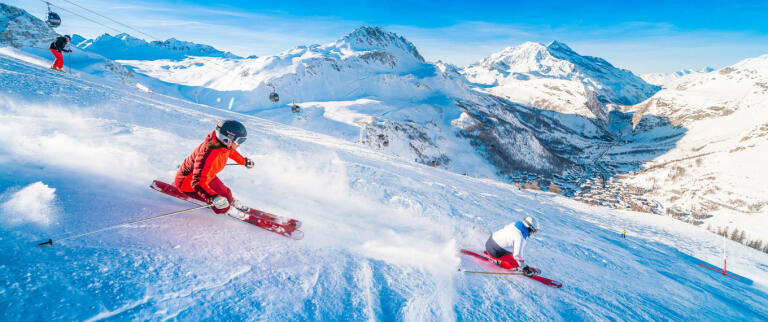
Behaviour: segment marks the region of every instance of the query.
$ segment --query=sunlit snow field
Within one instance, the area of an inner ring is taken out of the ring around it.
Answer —
[[[711,320],[768,320],[768,255],[727,240],[728,268],[743,279],[738,281],[701,268],[698,263],[722,266],[722,239],[706,230],[667,217],[597,208],[550,194],[525,191],[487,179],[478,179],[402,161],[349,142],[268,121],[99,82],[86,76],[62,75],[0,53],[0,314],[7,320],[187,319],[268,320]],[[244,121],[250,135],[240,152],[256,161],[256,168],[229,167],[219,176],[246,205],[304,221],[305,239],[296,242],[203,209],[43,247],[34,243],[46,237],[61,237],[191,206],[147,188],[153,179],[171,181],[177,166],[224,117]],[[460,248],[482,249],[487,236],[480,230],[493,230],[530,214],[540,219],[543,229],[528,245],[528,261],[543,271],[542,275],[563,282],[563,289],[553,289],[522,277],[464,275],[456,269],[494,269],[458,254]],[[629,232],[625,240],[619,234],[624,228]]]

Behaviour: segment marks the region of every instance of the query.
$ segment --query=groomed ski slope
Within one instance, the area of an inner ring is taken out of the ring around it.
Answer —
[[[62,75],[26,61],[0,54],[0,303],[0,315],[9,320],[183,319],[272,320],[734,320],[768,320],[768,255],[728,240],[728,267],[744,280],[740,282],[701,268],[698,263],[721,266],[722,237],[667,217],[593,207],[550,194],[521,191],[509,185],[465,176],[402,161],[349,142],[255,118],[112,85],[89,75]],[[235,118],[246,123],[250,137],[239,151],[257,162],[256,168],[230,167],[219,175],[239,199],[254,207],[304,221],[305,239],[297,242],[204,210],[109,231],[43,248],[34,244],[40,239],[68,235],[191,206],[147,188],[152,179],[171,180],[177,165],[222,118]],[[487,236],[476,228],[492,230],[528,215],[538,216],[544,229],[527,245],[529,263],[543,270],[544,276],[563,282],[563,289],[552,289],[522,277],[463,275],[456,268],[482,270],[488,267],[457,254],[462,246],[480,251]],[[629,231],[626,241],[619,236],[624,228]]]

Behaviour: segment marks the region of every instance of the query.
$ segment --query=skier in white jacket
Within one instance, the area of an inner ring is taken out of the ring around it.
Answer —
[[[533,276],[535,273],[525,262],[523,257],[526,240],[531,234],[538,232],[540,227],[537,220],[532,217],[526,217],[525,219],[512,223],[493,233],[486,242],[486,249],[485,254],[495,260],[498,265],[506,269],[522,271],[526,276]]]

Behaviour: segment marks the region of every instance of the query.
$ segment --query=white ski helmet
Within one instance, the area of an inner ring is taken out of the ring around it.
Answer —
[[[535,218],[528,216],[523,220],[523,224],[527,227],[530,232],[535,233],[539,231],[540,227],[540,226],[538,222]]]

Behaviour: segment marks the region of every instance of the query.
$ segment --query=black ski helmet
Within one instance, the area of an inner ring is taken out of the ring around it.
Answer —
[[[244,125],[238,121],[232,120],[222,120],[217,123],[216,128],[216,135],[217,139],[223,143],[229,148],[231,147],[233,143],[239,145],[245,142],[247,136],[247,132]]]

